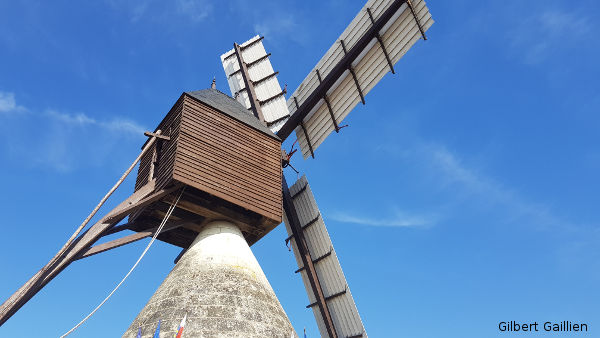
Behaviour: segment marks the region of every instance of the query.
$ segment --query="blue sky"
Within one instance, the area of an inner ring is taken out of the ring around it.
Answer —
[[[323,214],[368,333],[374,337],[497,337],[499,321],[577,321],[590,323],[590,337],[599,335],[600,229],[599,193],[600,136],[600,46],[597,40],[599,3],[592,1],[432,1],[427,2],[436,21],[426,42],[421,41],[396,65],[397,75],[387,75],[346,120],[350,127],[332,136],[317,150],[315,160],[294,159],[294,164],[306,174]],[[243,1],[179,0],[170,2],[106,0],[82,4],[65,1],[0,1],[0,154],[3,183],[0,247],[0,298],[7,298],[55,253],[135,157],[145,139],[141,132],[154,127],[183,91],[207,88],[215,75],[218,89],[229,92],[218,55],[258,33],[262,34],[281,82],[295,89],[363,5],[363,1],[280,1],[248,3]],[[74,263],[0,328],[0,337],[49,337],[63,334],[99,303],[135,261],[147,242],[143,241]],[[101,310],[72,336],[79,337],[120,336],[172,267],[179,249],[157,242],[128,281]],[[306,326],[309,338],[318,336],[316,325],[290,252],[284,247],[285,229],[280,226],[252,248],[298,333]],[[134,190],[130,179],[108,204],[106,210]],[[296,175],[287,173],[290,184]]]

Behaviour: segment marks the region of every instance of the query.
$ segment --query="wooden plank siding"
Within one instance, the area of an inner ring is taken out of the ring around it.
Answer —
[[[157,180],[156,185],[156,189],[160,189],[169,184],[172,178],[172,172],[176,154],[183,102],[183,94],[154,131],[161,130],[162,134],[170,137],[170,141],[162,141],[162,146],[158,156],[159,167],[154,169]],[[137,180],[136,181],[135,190],[146,184],[150,171],[154,151],[148,151],[140,161]],[[155,150],[159,142],[155,142]]]
[[[157,150],[158,164],[154,169],[157,189],[181,183],[188,186],[172,218],[177,219],[190,219],[199,215],[203,217],[202,224],[212,219],[229,219],[238,224],[249,244],[253,244],[282,221],[281,162],[281,142],[277,137],[248,124],[231,112],[220,111],[224,106],[217,108],[184,92],[154,131],[161,129],[162,135],[169,136],[170,140],[162,142],[162,146]],[[132,215],[129,220],[138,224],[132,230],[143,231],[159,224],[168,207],[175,197],[170,196]],[[198,225],[182,227],[160,235],[158,239],[184,248],[190,245],[202,226]],[[149,151],[140,161],[135,188],[137,190],[147,182],[152,173],[153,151]],[[219,99],[230,99],[226,96]]]
[[[177,151],[173,174],[174,179],[232,203],[257,213],[276,222],[281,222],[282,213],[281,200],[281,177],[280,142],[209,106],[184,93],[183,111],[180,131],[181,137]]]

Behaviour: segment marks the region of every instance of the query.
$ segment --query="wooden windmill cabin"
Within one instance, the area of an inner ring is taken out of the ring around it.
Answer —
[[[235,222],[241,229],[247,242],[251,245],[282,222],[281,163],[281,140],[233,98],[215,89],[210,89],[183,93],[155,130],[155,134],[161,132],[153,150],[146,153],[141,159],[135,187],[136,191],[151,180],[156,179],[155,190],[176,186],[185,186],[185,190],[171,218],[175,223],[179,220],[195,220],[160,234],[158,239],[183,248],[189,247],[205,222],[217,219],[225,219]],[[158,226],[175,198],[172,194],[143,208],[130,216],[129,223],[134,225],[131,230],[143,231],[153,226]]]

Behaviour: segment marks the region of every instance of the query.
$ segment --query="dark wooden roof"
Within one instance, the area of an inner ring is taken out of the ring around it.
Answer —
[[[233,98],[216,89],[211,88],[195,91],[185,93],[200,101],[239,121],[279,141],[281,139],[274,134],[271,130],[261,123],[256,117],[252,115],[252,112],[246,109],[243,105]]]

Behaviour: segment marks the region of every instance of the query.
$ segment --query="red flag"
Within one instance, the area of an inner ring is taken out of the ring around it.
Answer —
[[[183,319],[178,328],[177,335],[176,333],[176,338],[181,338],[182,336],[183,331],[186,321],[187,314],[186,314]]]

